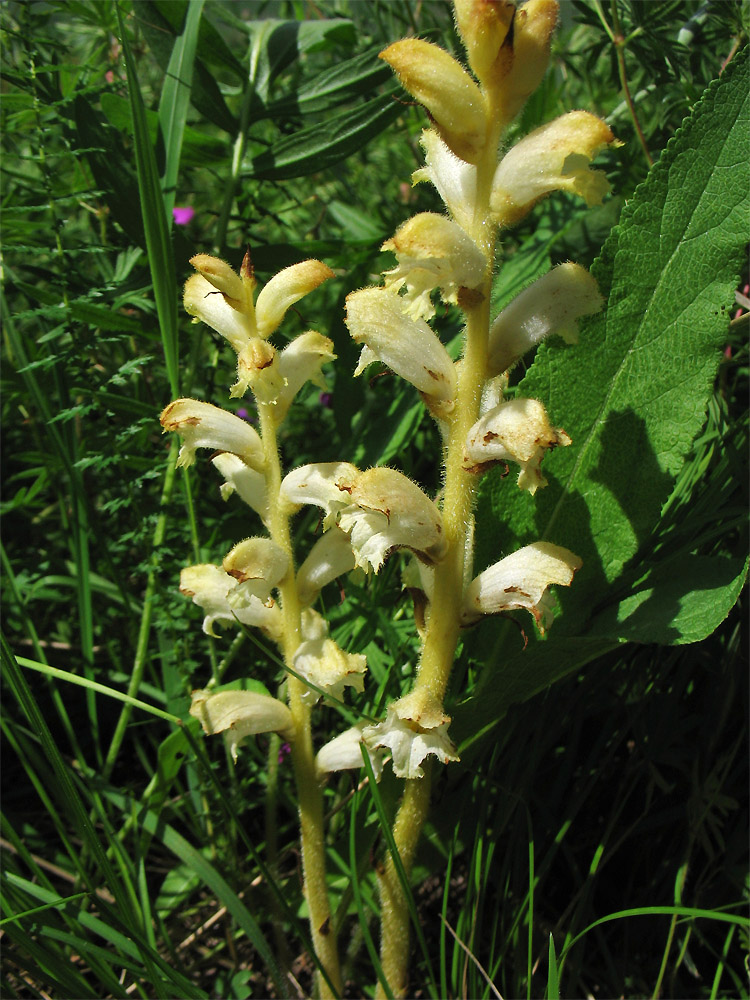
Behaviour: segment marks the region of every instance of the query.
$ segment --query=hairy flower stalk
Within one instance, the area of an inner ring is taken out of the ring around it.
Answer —
[[[236,621],[262,629],[278,645],[288,670],[294,671],[295,655],[304,642],[303,607],[298,588],[289,522],[290,508],[279,500],[282,472],[276,435],[295,393],[309,379],[318,380],[321,363],[333,357],[331,341],[310,330],[279,353],[268,340],[291,305],[333,274],[325,265],[313,260],[294,265],[272,278],[254,302],[255,282],[248,253],[238,275],[221,260],[200,253],[191,260],[198,273],[186,282],[184,300],[187,311],[225,337],[236,351],[238,379],[231,394],[241,395],[250,387],[256,399],[260,434],[236,416],[196,400],[173,401],[161,415],[162,426],[182,436],[181,463],[192,462],[197,447],[219,450],[212,460],[226,480],[222,493],[226,498],[235,491],[262,519],[270,538],[249,539],[234,547],[221,566],[190,567],[182,572],[182,590],[207,612],[203,630],[213,633],[214,621]],[[341,975],[326,882],[322,795],[317,778],[311,728],[311,701],[307,685],[291,672],[287,678],[288,706],[273,698],[244,691],[194,692],[191,713],[200,719],[206,733],[223,733],[236,761],[238,745],[251,734],[276,731],[290,744],[297,791],[304,885],[314,949],[325,974],[318,977],[318,992],[323,998],[341,995]]]
[[[446,732],[450,719],[442,709],[461,628],[482,615],[521,606],[531,611],[541,630],[552,620],[546,588],[552,583],[569,584],[581,560],[557,546],[530,546],[486,571],[469,586],[472,572],[473,507],[479,472],[494,460],[510,460],[520,464],[519,486],[533,492],[546,483],[538,468],[547,448],[571,443],[564,431],[550,426],[541,402],[526,400],[504,403],[498,379],[523,352],[551,331],[575,335],[575,320],[602,304],[592,280],[574,265],[547,286],[560,294],[536,297],[530,312],[546,314],[551,323],[518,314],[491,338],[490,300],[497,229],[514,223],[550,190],[570,189],[594,204],[606,190],[604,175],[588,171],[588,161],[600,147],[614,141],[609,128],[593,116],[579,111],[539,129],[503,157],[498,155],[503,132],[545,73],[557,14],[556,0],[532,0],[518,7],[504,0],[455,0],[456,20],[475,79],[446,52],[429,43],[407,38],[382,52],[406,89],[429,110],[434,127],[423,135],[428,164],[414,178],[433,182],[452,218],[433,227],[434,247],[430,249],[430,224],[404,225],[384,248],[396,252],[400,266],[386,274],[386,287],[402,295],[390,307],[430,318],[429,290],[438,287],[444,300],[457,303],[465,315],[465,341],[454,384],[443,374],[441,383],[454,391],[439,395],[409,373],[430,342],[424,329],[413,341],[414,354],[390,344],[383,330],[372,332],[352,305],[375,293],[367,290],[351,295],[347,321],[354,339],[366,343],[362,361],[381,360],[416,386],[441,427],[445,444],[442,513],[443,555],[434,566],[422,649],[413,690],[392,707],[384,726],[410,728],[420,761],[426,752],[446,761],[456,758]],[[379,878],[382,907],[381,964],[392,993],[404,997],[408,988],[409,920],[406,902],[392,857]],[[429,805],[430,768],[412,768],[392,832],[404,868],[409,874]],[[402,735],[398,744],[390,736],[394,768],[406,769]],[[466,243],[482,256],[484,267],[471,269]],[[481,416],[483,393],[495,404]],[[444,246],[454,226],[453,254]],[[407,239],[413,227],[420,238]],[[435,258],[449,262],[437,268]],[[377,995],[386,995],[381,983]]]
[[[521,220],[541,198],[562,189],[596,205],[609,188],[605,176],[589,164],[600,148],[616,143],[607,125],[586,111],[571,112],[535,130],[507,152],[500,147],[506,130],[546,72],[558,10],[557,0],[454,0],[457,27],[466,49],[468,69],[435,44],[411,37],[394,43],[381,53],[407,91],[426,108],[432,121],[422,136],[426,164],[412,178],[433,184],[447,213],[422,212],[403,223],[382,248],[395,254],[397,265],[384,272],[382,284],[352,292],[346,299],[346,325],[361,351],[355,375],[378,362],[414,387],[437,424],[443,440],[442,496],[435,502],[401,472],[388,468],[359,469],[343,457],[282,472],[276,436],[296,393],[333,355],[330,340],[310,330],[279,352],[269,341],[290,306],[332,274],[319,261],[306,261],[276,274],[255,299],[255,283],[248,256],[238,275],[221,260],[200,254],[192,260],[197,272],[185,285],[185,309],[225,337],[237,354],[236,397],[250,389],[256,399],[260,433],[232,414],[199,400],[175,400],[162,413],[162,426],[181,435],[180,464],[191,464],[198,448],[212,448],[225,499],[235,492],[259,517],[269,534],[237,543],[221,564],[183,569],[180,589],[204,610],[203,631],[232,622],[259,629],[280,648],[287,670],[287,703],[253,691],[194,691],[192,711],[208,733],[222,733],[234,758],[244,738],[274,731],[290,742],[299,808],[304,884],[316,954],[327,975],[317,978],[320,996],[341,994],[341,979],[326,885],[321,786],[331,772],[360,767],[365,746],[377,780],[387,762],[406,785],[392,830],[399,864],[390,855],[377,875],[381,904],[381,964],[384,978],[375,995],[404,997],[408,993],[409,913],[398,868],[410,875],[429,806],[433,757],[445,764],[459,759],[444,706],[460,634],[484,616],[525,610],[542,634],[555,619],[551,586],[569,586],[582,561],[573,553],[548,541],[535,541],[500,558],[475,576],[473,508],[481,475],[495,463],[518,465],[517,487],[533,495],[548,484],[540,468],[548,450],[572,444],[564,429],[553,425],[542,401],[508,394],[508,371],[550,334],[575,344],[578,321],[603,305],[594,279],[575,263],[560,264],[533,283],[496,316],[491,316],[497,233]],[[415,600],[415,623],[422,642],[414,685],[386,707],[380,720],[361,720],[313,752],[312,706],[363,690],[366,658],[339,648],[313,606],[323,586],[354,569],[375,574],[396,550],[411,559],[405,575]],[[306,503],[321,508],[323,533],[296,571],[289,518]],[[438,298],[464,312],[462,357],[455,363],[432,327]]]

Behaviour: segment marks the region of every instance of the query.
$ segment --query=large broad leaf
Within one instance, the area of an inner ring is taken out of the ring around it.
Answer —
[[[549,457],[545,466],[550,485],[533,499],[516,488],[512,477],[489,476],[482,487],[477,550],[489,562],[535,539],[547,538],[580,554],[584,562],[570,590],[557,589],[563,613],[545,642],[536,641],[502,658],[486,653],[486,630],[467,636],[468,652],[487,666],[475,694],[455,711],[455,735],[468,741],[500,719],[511,703],[521,701],[624,641],[683,643],[702,639],[719,626],[734,605],[748,571],[742,560],[684,554],[660,565],[647,546],[694,439],[703,424],[720,358],[747,237],[750,182],[747,164],[750,71],[746,60],[738,58],[706,93],[628,205],[592,270],[609,302],[607,313],[587,324],[577,347],[545,344],[520,387],[523,395],[544,400],[553,421],[564,425],[575,443]]]
[[[613,581],[637,565],[641,577],[649,570],[649,553],[642,551],[673,488],[674,481],[704,420],[727,331],[727,311],[732,304],[747,237],[749,180],[747,166],[748,62],[738,59],[708,91],[622,213],[622,218],[592,270],[609,301],[607,311],[586,326],[578,346],[569,348],[557,340],[543,346],[519,389],[522,395],[543,400],[554,423],[563,425],[574,443],[548,457],[544,466],[551,484],[533,498],[515,488],[512,477],[489,476],[483,485],[481,511],[486,521],[477,551],[486,551],[488,562],[498,558],[498,533],[503,553],[542,537],[571,548],[584,562],[570,591],[558,595],[565,612],[554,631],[579,634],[592,608],[601,606]]]

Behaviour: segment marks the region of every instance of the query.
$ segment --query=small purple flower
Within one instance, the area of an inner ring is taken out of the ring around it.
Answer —
[[[185,207],[173,207],[172,212],[175,224],[183,226],[188,225],[192,220],[195,214],[194,208],[187,206]]]
[[[278,759],[278,763],[282,764],[285,758],[291,751],[291,747],[289,743],[283,743],[279,750]]]
[[[250,419],[250,415],[248,410],[244,408],[239,408],[236,412],[237,416],[244,420]]]
[[[322,407],[326,408],[330,407],[332,397],[331,393],[325,391],[320,393],[319,398],[319,403]]]

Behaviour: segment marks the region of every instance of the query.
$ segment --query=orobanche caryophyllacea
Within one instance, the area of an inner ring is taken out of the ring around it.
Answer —
[[[525,608],[541,634],[554,622],[553,586],[569,586],[581,562],[576,554],[547,540],[528,544],[474,575],[472,510],[482,472],[497,462],[518,465],[517,487],[532,494],[546,485],[541,463],[549,450],[572,442],[541,399],[506,398],[510,369],[550,334],[575,345],[578,320],[601,309],[603,302],[593,278],[576,263],[561,263],[530,285],[496,316],[490,308],[498,233],[516,224],[545,196],[562,189],[597,205],[609,189],[606,177],[590,165],[598,151],[617,142],[606,123],[586,111],[572,111],[532,131],[510,149],[503,148],[504,134],[546,72],[558,11],[556,0],[455,0],[455,18],[469,67],[435,44],[414,37],[396,41],[381,53],[404,87],[430,114],[421,142],[426,162],[411,179],[432,184],[445,205],[445,213],[423,212],[404,222],[384,245],[398,261],[378,285],[353,292],[346,299],[346,326],[361,350],[356,376],[378,362],[414,386],[438,426],[442,441],[442,490],[435,500],[396,468],[380,467],[361,470],[339,455],[283,473],[276,437],[298,390],[334,358],[330,339],[309,330],[278,351],[269,340],[291,306],[333,274],[326,265],[312,259],[280,271],[257,295],[249,255],[237,275],[224,261],[199,253],[191,262],[198,272],[185,284],[184,308],[227,339],[238,355],[233,397],[251,391],[258,407],[259,432],[237,416],[200,400],[178,399],[162,412],[161,425],[183,437],[179,463],[190,464],[197,448],[211,448],[225,496],[235,493],[258,514],[268,533],[238,542],[221,563],[188,567],[182,573],[181,590],[204,611],[203,629],[211,635],[216,622],[258,628],[279,647],[286,669],[285,697],[275,698],[249,691],[195,690],[191,710],[208,734],[223,733],[235,760],[240,743],[254,733],[277,732],[290,744],[296,782],[305,887],[312,939],[320,968],[316,987],[321,996],[341,995],[342,981],[326,882],[322,788],[329,772],[361,767],[366,753],[376,779],[388,765],[405,784],[392,832],[401,866],[389,855],[379,870],[381,971],[376,995],[405,996],[409,989],[409,913],[400,874],[409,874],[429,806],[432,757],[444,764],[459,761],[444,700],[460,634],[483,617]],[[365,656],[340,649],[315,605],[322,587],[356,569],[374,575],[394,553],[401,552],[422,648],[412,688],[375,718],[343,731],[316,751],[311,712],[321,700],[355,698],[367,682]],[[321,507],[323,532],[299,566],[292,548],[291,518],[306,503]],[[433,328],[438,298],[463,312],[464,336],[460,360],[454,362]]]

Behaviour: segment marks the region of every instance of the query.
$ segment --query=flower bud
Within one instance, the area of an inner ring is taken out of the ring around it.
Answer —
[[[594,278],[580,265],[568,262],[557,266],[538,279],[516,296],[492,323],[489,336],[488,372],[492,377],[505,372],[528,351],[550,334],[560,335],[568,343],[577,343],[578,320],[584,316],[597,313],[604,304]]]
[[[360,374],[369,363],[378,359],[418,389],[429,408],[438,415],[444,415],[452,410],[456,379],[454,365],[447,351],[431,328],[421,319],[414,320],[405,313],[400,296],[384,288],[374,287],[351,293],[346,298],[346,324],[354,341],[365,345],[355,374]]]
[[[382,249],[395,252],[399,266],[385,273],[385,287],[394,291],[406,287],[406,294],[399,297],[403,308],[412,318],[429,320],[436,312],[429,297],[430,290],[439,286],[443,301],[456,304],[461,287],[473,289],[481,285],[487,270],[487,261],[481,250],[458,224],[436,213],[425,212],[416,215],[400,226],[392,238],[383,244]]]
[[[454,0],[454,7],[457,29],[464,43],[471,68],[482,84],[490,78],[501,48],[504,43],[515,14],[515,4],[508,0]]]
[[[501,404],[488,412],[472,427],[467,437],[465,452],[465,467],[476,473],[491,463],[513,461],[521,466],[518,482],[519,487],[534,494],[538,488],[546,486],[548,481],[541,474],[541,462],[547,450],[560,445],[567,446],[572,442],[563,429],[551,427],[543,405],[538,400],[518,398]]]
[[[225,741],[236,764],[238,747],[248,736],[268,732],[278,732],[286,741],[294,737],[294,722],[289,708],[279,700],[253,691],[241,690],[226,690],[213,693],[205,690],[194,690],[192,694],[191,715],[200,721],[205,733],[209,735],[224,733]]]
[[[529,0],[516,10],[513,22],[512,45],[512,62],[502,81],[503,114],[506,121],[510,122],[519,112],[530,95],[540,84],[546,72],[549,61],[551,41],[557,22],[559,6],[556,0]]]
[[[459,158],[476,164],[486,140],[486,110],[483,96],[478,86],[456,60],[442,48],[424,40],[409,38],[394,43],[379,54],[394,70],[400,82],[429,112],[446,143]]]
[[[554,604],[547,590],[551,584],[570,586],[575,572],[582,564],[580,558],[565,548],[546,542],[538,542],[524,547],[490,567],[476,577],[468,587],[464,599],[462,618],[464,624],[472,623],[484,615],[525,608],[532,614],[542,635],[552,621]]]
[[[610,187],[604,172],[589,169],[589,162],[602,147],[616,143],[614,135],[605,123],[589,112],[575,111],[566,114],[530,133],[510,150],[498,165],[493,181],[489,206],[498,225],[506,227],[517,223],[539,199],[554,190],[567,190],[584,198],[588,205],[600,204]]]
[[[160,421],[165,431],[175,431],[182,437],[183,443],[178,456],[177,466],[188,466],[193,463],[196,449],[205,448],[230,452],[238,456],[250,467],[260,471],[264,462],[262,441],[254,428],[237,416],[209,403],[187,398],[172,401],[161,413]]]
[[[270,336],[279,326],[289,308],[301,298],[316,288],[324,281],[333,276],[334,272],[326,265],[317,260],[311,259],[286,268],[271,278],[258,295],[255,308],[258,335],[263,338]]]

